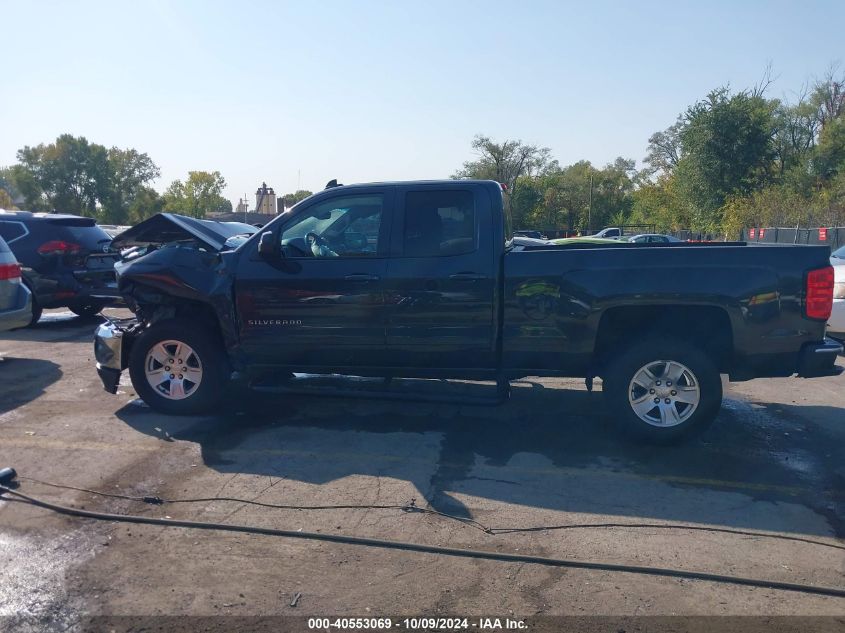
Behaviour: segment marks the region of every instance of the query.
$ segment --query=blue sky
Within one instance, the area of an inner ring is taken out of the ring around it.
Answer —
[[[498,139],[515,138],[549,147],[562,165],[585,158],[600,166],[621,155],[642,161],[650,134],[670,125],[684,108],[722,84],[743,88],[758,82],[770,61],[776,78],[769,95],[792,99],[802,85],[825,72],[832,62],[845,62],[845,1],[578,2],[458,2],[337,2],[159,1],[60,2],[0,0],[0,23],[4,24],[0,100],[0,165],[12,164],[17,148],[51,141],[65,131],[108,146],[131,147],[148,153],[162,169],[158,190],[192,170],[220,170],[228,182],[226,194],[236,202],[245,191],[251,199],[262,179],[281,193],[297,188],[319,189],[332,177],[344,182],[447,177],[469,157],[471,137],[482,132]]]

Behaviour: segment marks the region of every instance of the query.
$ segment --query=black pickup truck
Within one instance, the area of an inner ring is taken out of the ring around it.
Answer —
[[[842,347],[824,337],[832,301],[833,277],[827,246],[748,246],[742,243],[686,244],[579,243],[515,246],[501,186],[497,182],[460,180],[383,183],[331,187],[304,200],[251,236],[233,236],[219,224],[163,213],[116,237],[114,248],[139,247],[144,254],[116,266],[119,289],[137,318],[100,325],[95,336],[96,365],[107,391],[115,393],[122,370],[128,368],[134,389],[153,409],[174,414],[207,411],[217,404],[233,376],[253,387],[290,372],[368,376],[495,380],[504,396],[510,380],[530,376],[600,377],[613,417],[625,430],[657,440],[674,439],[705,428],[716,416],[722,399],[721,373],[736,381],[769,376],[824,376],[842,371],[833,364]]]

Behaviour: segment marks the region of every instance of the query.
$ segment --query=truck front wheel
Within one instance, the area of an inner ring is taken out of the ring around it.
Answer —
[[[650,338],[623,351],[610,365],[604,376],[603,388],[614,421],[625,432],[640,438],[660,443],[667,443],[690,437],[705,430],[714,420],[720,408],[722,399],[722,385],[717,367],[706,354],[684,341]]]
[[[130,377],[135,391],[154,410],[170,414],[195,414],[207,412],[220,400],[228,379],[227,360],[219,344],[201,324],[175,319],[155,323],[145,330],[134,342],[129,362]]]

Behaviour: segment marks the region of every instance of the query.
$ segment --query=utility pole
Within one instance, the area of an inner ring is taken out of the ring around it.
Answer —
[[[592,196],[593,188],[593,175],[591,171],[590,178],[589,198],[588,209],[588,234],[592,234],[591,219]]]

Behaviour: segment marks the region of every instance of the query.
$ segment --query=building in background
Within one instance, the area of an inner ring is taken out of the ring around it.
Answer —
[[[248,212],[248,206],[247,202],[244,198],[240,198],[236,207],[236,213],[240,213],[243,214]]]
[[[272,187],[267,187],[266,182],[261,185],[256,192],[256,203],[255,212],[261,214],[276,214],[277,210],[276,195]]]

